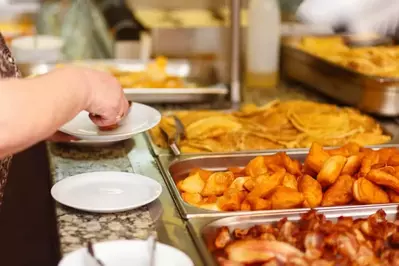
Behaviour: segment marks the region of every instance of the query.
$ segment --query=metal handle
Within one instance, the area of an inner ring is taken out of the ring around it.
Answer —
[[[230,64],[231,78],[230,76],[231,101],[233,104],[237,104],[241,102],[241,91],[240,70],[240,66],[241,62],[240,58],[241,44],[241,0],[231,0],[231,4],[230,13],[231,17],[230,21],[231,27],[231,53]]]

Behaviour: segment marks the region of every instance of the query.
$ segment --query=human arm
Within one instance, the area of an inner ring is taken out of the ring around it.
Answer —
[[[298,18],[304,22],[315,24],[321,24],[335,28],[345,29],[347,32],[354,33],[380,33],[382,36],[388,34],[392,35],[396,34],[399,28],[399,23],[397,18],[399,17],[399,1],[395,0],[386,0],[382,1],[378,0],[336,0],[332,1],[318,0],[304,0],[299,7],[297,13]]]
[[[128,104],[119,85],[115,79],[108,74],[82,68],[63,68],[38,77],[27,79],[10,79],[0,80],[0,158],[22,150],[53,135],[57,129],[77,115],[82,110],[87,110],[92,113],[98,114],[102,118],[95,121],[98,125],[109,125],[118,122],[117,116],[123,116],[127,109]]]

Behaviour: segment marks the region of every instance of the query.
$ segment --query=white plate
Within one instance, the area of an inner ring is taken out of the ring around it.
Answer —
[[[95,172],[82,174],[68,177],[58,182],[52,187],[51,192],[52,197],[57,201],[62,204],[73,208],[91,212],[104,213],[118,212],[133,209],[147,204],[158,198],[162,191],[162,186],[157,182],[151,178],[136,174],[120,172]]]
[[[59,130],[65,133],[76,137],[82,140],[107,140],[111,141],[116,140],[121,140],[130,138],[135,135],[148,130],[157,125],[161,119],[161,114],[155,109],[149,106],[133,102],[128,115],[122,121],[117,129],[109,131],[102,131],[90,120],[88,112],[84,111],[80,112],[76,117],[61,127]]]
[[[118,241],[112,241],[94,244],[93,247],[95,256],[105,264],[105,266],[129,266],[133,265],[142,266],[149,265],[149,249],[147,241],[139,240],[122,240]],[[159,243],[156,244],[155,261],[155,266],[194,266],[192,260],[183,252],[170,246]],[[58,266],[88,266],[91,264],[85,262],[87,259],[88,253],[86,248],[83,248],[66,255],[60,262]]]

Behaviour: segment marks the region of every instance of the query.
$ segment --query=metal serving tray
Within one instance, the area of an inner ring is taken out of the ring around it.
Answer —
[[[155,144],[153,140],[149,131],[146,131],[144,134],[148,144],[154,156],[165,155],[171,155],[172,153],[170,149],[166,149],[162,148]],[[177,110],[168,110],[164,112],[162,112],[162,115],[168,116],[169,115],[173,115],[175,111],[181,112],[186,111],[190,111],[189,109],[181,110],[183,109],[179,109]],[[218,111],[223,112],[230,113],[237,110],[232,108],[233,109],[221,109]],[[193,154],[207,154],[205,153],[190,153]]]
[[[282,72],[288,78],[304,84],[328,96],[345,104],[351,105],[356,107],[363,111],[380,115],[392,117],[399,115],[399,78],[384,78],[365,75],[343,67],[312,55],[294,47],[295,40],[289,40],[282,46]]]
[[[285,213],[282,212],[258,215],[254,215],[236,216],[224,218],[193,218],[188,221],[188,228],[203,258],[205,265],[216,266],[217,264],[208,248],[212,246],[217,234],[219,228],[226,226],[231,230],[238,228],[243,229],[249,228],[255,225],[276,223],[281,219],[285,217],[292,221],[296,221],[300,220],[300,215],[307,212],[307,210],[301,210],[297,212]],[[387,220],[394,221],[398,213],[397,206],[379,205],[381,206],[366,206],[359,208],[348,209],[344,208],[332,210],[319,210],[319,213],[325,214],[326,218],[333,221],[342,216],[350,216],[355,219],[360,218],[365,218],[375,213],[380,209],[382,209],[387,213]]]
[[[181,77],[189,83],[194,83],[198,86],[194,88],[181,88],[177,89],[159,88],[124,88],[125,96],[130,100],[143,103],[192,103],[209,102],[214,101],[227,95],[228,91],[226,85],[220,82],[218,73],[211,61],[201,60],[193,61],[168,59],[167,73]],[[145,64],[139,60],[89,60],[85,61],[79,61],[79,65],[91,66],[95,67],[104,66],[111,66],[123,71],[139,71],[145,69]],[[48,72],[55,67],[55,64],[38,63],[40,64],[24,64],[19,66],[24,76],[43,74]]]
[[[145,137],[146,140],[152,153],[154,156],[167,155],[171,155],[172,153],[170,149],[165,149],[160,147],[154,143],[151,136],[149,132],[148,131],[144,133]]]
[[[399,144],[399,121],[395,121],[392,119],[387,118],[382,120],[378,121],[383,129],[384,133],[392,136],[391,141],[385,144],[379,145],[379,147],[395,145]],[[157,156],[166,155],[173,155],[169,149],[165,149],[158,146],[154,143],[151,136],[148,130],[145,134],[149,146],[152,151],[153,155]],[[274,150],[264,149],[266,150],[256,150],[240,151],[224,153],[217,153],[220,154],[243,154],[254,153],[252,152],[258,153],[264,151],[270,152]],[[197,156],[200,155],[208,155],[213,153],[186,153],[185,155]],[[298,150],[308,150],[306,149],[295,149]]]
[[[220,171],[227,170],[228,167],[243,167],[247,165],[249,161],[258,156],[262,156],[274,154],[274,153],[284,151],[292,158],[304,162],[305,159],[308,153],[308,149],[299,149],[295,150],[273,150],[266,152],[239,154],[213,154],[198,156],[200,155],[183,155],[178,158],[171,156],[158,156],[158,163],[164,175],[166,182],[175,201],[179,211],[182,217],[188,219],[194,217],[231,216],[250,215],[258,213],[278,213],[283,211],[284,213],[301,211],[305,210],[309,210],[309,208],[302,208],[286,210],[243,211],[225,212],[213,211],[199,208],[185,202],[182,198],[176,184],[187,176],[192,169],[199,168]],[[315,209],[322,210],[359,208],[360,205],[346,205],[345,206],[327,207],[321,207]],[[370,148],[377,149],[385,147],[395,147],[399,148],[399,145],[383,145],[379,146],[370,146]],[[377,205],[361,205],[362,206],[379,206]],[[387,205],[398,205],[396,204],[382,204]]]

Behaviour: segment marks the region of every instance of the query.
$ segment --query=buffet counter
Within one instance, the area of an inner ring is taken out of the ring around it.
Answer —
[[[151,147],[143,133],[132,139],[112,146],[94,147],[51,144],[40,144],[16,156],[12,166],[0,218],[0,250],[3,260],[9,265],[55,265],[61,257],[70,252],[86,245],[88,241],[99,242],[118,239],[146,239],[148,235],[155,232],[160,242],[176,247],[186,253],[196,265],[208,265],[203,261],[210,261],[203,254],[204,248],[198,238],[199,231],[192,226],[202,223],[201,217],[183,219],[175,202],[177,196],[173,194],[167,177],[159,167],[160,161],[151,151]],[[162,185],[163,191],[158,200],[141,208],[117,214],[95,214],[83,212],[56,204],[50,194],[50,188],[56,182],[69,176],[86,172],[105,171],[114,171],[131,172],[151,177]],[[297,85],[284,83],[278,89],[249,91],[245,92],[245,103],[253,103],[263,105],[278,98],[283,100],[302,99],[325,102],[330,100]],[[228,102],[211,104],[191,105],[156,105],[159,110],[184,109],[225,109],[230,107]],[[398,143],[396,136],[399,131],[399,127],[392,119],[380,120],[383,126],[393,134],[393,145]],[[216,215],[212,212],[210,218],[215,219],[225,214]],[[237,215],[232,212],[227,215]],[[25,256],[18,256],[22,252]]]
[[[95,242],[120,239],[146,239],[149,234],[155,231],[160,242],[176,247],[189,255],[196,265],[204,265],[203,259],[197,250],[195,243],[191,237],[187,226],[188,222],[181,217],[165,180],[158,166],[156,157],[151,153],[151,148],[143,133],[133,139],[116,145],[105,147],[93,147],[47,144],[53,182],[56,182],[66,177],[86,172],[103,171],[116,171],[131,172],[151,177],[162,185],[163,191],[159,199],[147,206],[127,212],[115,214],[92,214],[82,212],[56,204],[56,217],[58,225],[61,253],[64,254],[85,246],[88,240]],[[295,85],[282,84],[279,89],[249,91],[245,92],[245,102],[263,105],[275,99],[289,100],[300,99],[328,102],[328,99],[324,98],[319,95]],[[228,103],[217,105],[207,104],[193,106],[189,105],[169,105],[157,106],[158,109],[168,110],[182,108],[210,109],[215,108],[227,109]],[[386,120],[382,124],[388,127],[390,132],[398,132],[398,125],[390,120]]]
[[[83,212],[56,204],[56,216],[59,233],[60,247],[62,255],[78,249],[86,245],[88,241],[98,242],[121,239],[146,239],[151,232],[156,232],[160,242],[173,246],[183,251],[190,256],[196,266],[203,265],[201,259],[186,227],[186,222],[181,218],[170,193],[144,135],[140,134],[131,140],[111,146],[93,147],[62,145],[48,143],[47,147],[53,184],[66,177],[87,172],[104,171],[113,171],[132,172],[153,178],[163,186],[163,192],[159,199],[147,206],[126,212],[114,214],[95,214]],[[245,92],[245,102],[251,102],[261,105],[277,98],[285,100],[292,99],[306,99],[323,100],[322,98],[297,86],[289,86],[282,84],[278,90],[262,90]],[[158,105],[158,109],[170,110],[181,108],[200,108],[213,109],[220,108],[225,109],[229,107],[228,103],[219,104],[185,105]]]
[[[81,212],[73,209],[67,208],[57,204],[56,209],[56,215],[58,224],[61,250],[62,255],[85,246],[89,240],[94,242],[123,239],[146,239],[150,233],[156,232],[160,242],[176,247],[189,255],[196,265],[202,265],[201,261],[183,220],[181,219],[155,161],[147,145],[144,136],[138,135],[132,140],[110,147],[93,148],[64,146],[48,144],[48,149],[54,183],[65,177],[86,172],[105,171],[115,171],[132,172],[153,178],[162,185],[163,191],[159,199],[149,205],[131,211],[114,214],[94,214]]]

